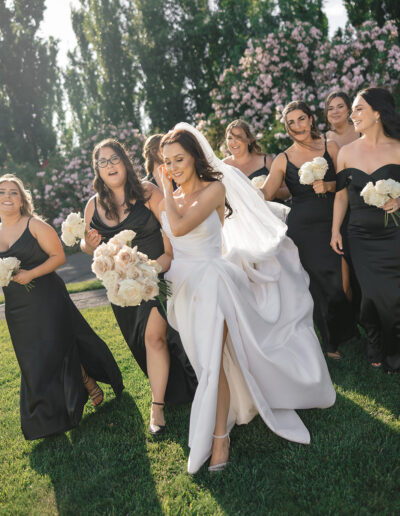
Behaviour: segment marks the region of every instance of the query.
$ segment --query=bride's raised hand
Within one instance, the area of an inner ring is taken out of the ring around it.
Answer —
[[[160,177],[164,192],[164,197],[165,195],[166,197],[167,193],[172,193],[173,191],[172,179],[167,170],[165,164],[158,166],[158,172],[159,170]]]

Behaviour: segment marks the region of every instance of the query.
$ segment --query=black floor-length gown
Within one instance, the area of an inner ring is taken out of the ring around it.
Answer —
[[[370,362],[383,362],[386,369],[393,371],[400,371],[400,229],[389,214],[386,228],[384,210],[366,204],[360,194],[367,183],[391,178],[400,183],[400,164],[389,164],[379,168],[370,174],[356,168],[347,168],[338,173],[337,191],[347,186],[349,195],[350,216],[347,230],[350,252],[354,267],[361,289],[361,301],[360,320],[367,334],[368,339],[367,350],[367,355]]]
[[[155,259],[164,253],[164,248],[160,224],[152,212],[141,202],[137,201],[132,207],[127,217],[117,225],[109,226],[103,223],[98,214],[96,198],[95,199],[95,208],[90,227],[97,230],[103,237],[106,242],[122,230],[133,230],[136,234],[131,246],[137,246],[139,251],[144,253],[151,259]],[[163,318],[168,321],[158,299],[140,303],[140,306],[122,307],[111,304],[120,329],[134,357],[143,371],[147,376],[147,368],[145,338],[145,333],[148,319],[152,308],[156,307]],[[167,341],[170,354],[170,370],[165,397],[166,403],[177,404],[192,401],[197,385],[196,376],[185,353],[178,333],[168,325],[167,330]]]
[[[309,275],[310,279],[310,291],[314,301],[314,321],[320,333],[323,347],[327,352],[335,352],[340,343],[347,341],[357,334],[354,309],[351,303],[347,299],[343,289],[341,257],[330,248],[333,211],[334,193],[328,192],[323,196],[318,196],[311,185],[304,185],[299,182],[299,168],[292,163],[285,152],[287,163],[285,180],[292,197],[292,207],[287,219],[288,230],[287,234],[294,242],[298,248],[301,263]],[[325,141],[325,151],[323,156],[329,165],[324,181],[336,181],[336,175],[332,160],[327,150]]]
[[[248,176],[247,177],[251,180],[256,177],[263,176],[263,175],[268,176],[270,172],[266,165],[266,155],[264,155],[264,163],[263,167],[260,168],[253,172]],[[287,200],[283,200],[276,198],[273,201],[284,205],[290,208],[291,204],[291,203],[289,199]]]
[[[12,281],[3,289],[5,298],[5,314],[12,342],[21,371],[20,406],[22,432],[26,439],[32,440],[64,432],[77,426],[81,420],[83,409],[88,397],[82,381],[81,363],[88,375],[98,381],[110,384],[118,397],[124,388],[120,371],[108,347],[91,328],[71,300],[62,279],[55,272],[33,279],[34,287],[28,292],[24,286]],[[19,239],[6,252],[0,252],[0,258],[15,257],[21,261],[21,268],[27,270],[32,269],[46,261],[48,257],[30,231],[28,222],[27,227]]]

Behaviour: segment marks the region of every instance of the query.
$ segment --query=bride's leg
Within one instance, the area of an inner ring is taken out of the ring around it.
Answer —
[[[164,397],[168,379],[170,364],[170,357],[167,344],[166,335],[167,326],[166,322],[155,307],[151,311],[148,320],[145,332],[145,341],[148,376],[152,393],[152,401],[156,403],[160,403],[160,405],[152,404],[150,419],[150,424],[162,426],[165,424],[163,409]]]
[[[227,326],[225,321],[224,323],[220,371],[219,375],[218,392],[216,418],[214,433],[215,436],[221,436],[227,433],[227,420],[229,412],[230,402],[230,394],[228,382],[223,367],[223,354],[227,333]],[[210,462],[210,466],[227,462],[229,455],[229,440],[227,436],[226,438],[214,438],[213,443],[212,454]]]

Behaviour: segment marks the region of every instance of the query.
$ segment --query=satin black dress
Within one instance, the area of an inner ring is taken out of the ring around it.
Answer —
[[[310,291],[314,301],[314,321],[320,333],[323,347],[327,352],[335,352],[340,344],[350,339],[357,334],[355,310],[352,305],[347,299],[343,289],[341,257],[333,251],[330,245],[333,213],[334,193],[327,192],[324,197],[317,195],[311,185],[304,185],[299,182],[299,168],[292,163],[284,151],[287,161],[285,181],[292,196],[292,207],[287,219],[288,230],[287,234],[294,242],[298,248],[301,263],[309,275],[310,279]],[[327,150],[325,141],[325,151],[323,156],[329,165],[324,181],[336,181],[336,175],[332,160]]]
[[[350,251],[355,270],[361,289],[361,303],[360,320],[368,336],[367,355],[369,362],[383,362],[386,369],[392,371],[400,371],[400,229],[389,214],[387,226],[385,228],[385,215],[383,210],[366,204],[360,193],[367,183],[390,178],[400,182],[400,164],[389,164],[379,168],[370,174],[356,168],[348,168],[341,171],[337,177],[337,191],[347,186],[350,206],[350,217],[347,231]]]
[[[120,371],[108,347],[91,328],[71,300],[62,279],[54,272],[32,280],[34,287],[28,292],[24,286],[12,281],[3,289],[5,298],[5,314],[12,342],[21,371],[20,404],[21,426],[25,439],[32,440],[65,432],[77,426],[81,420],[83,409],[88,397],[82,381],[81,364],[89,376],[100,382],[109,383],[118,397],[124,388]],[[21,269],[30,270],[46,261],[48,257],[30,231],[28,222],[27,227],[19,239],[6,251],[0,253],[0,258],[15,257],[21,260]]]
[[[164,253],[164,248],[160,224],[152,212],[141,202],[137,201],[132,207],[127,217],[117,225],[109,226],[102,221],[97,211],[97,200],[95,197],[95,208],[90,227],[97,230],[106,242],[122,230],[134,230],[136,235],[132,242],[132,246],[138,246],[138,250],[144,253],[151,259],[156,259]],[[122,333],[133,355],[143,372],[147,375],[147,368],[145,338],[145,331],[152,307],[156,307],[162,317],[167,320],[158,298],[156,300],[143,301],[139,306],[123,307],[111,304],[115,316]],[[170,369],[165,398],[166,403],[173,404],[186,403],[192,401],[197,385],[196,377],[184,350],[178,333],[168,325],[167,330],[167,339],[170,356]]]

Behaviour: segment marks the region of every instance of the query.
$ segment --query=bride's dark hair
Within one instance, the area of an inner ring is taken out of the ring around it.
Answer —
[[[125,206],[125,213],[128,213],[133,205],[131,202],[132,200],[144,202],[148,200],[145,190],[136,173],[127,151],[123,145],[116,140],[111,138],[100,141],[94,148],[92,155],[92,163],[95,174],[93,185],[94,189],[98,194],[100,204],[104,210],[107,219],[115,219],[119,221],[119,213],[117,204],[112,191],[104,182],[100,175],[98,164],[98,157],[101,149],[107,147],[112,149],[120,158],[126,169],[126,181],[124,187],[125,198],[124,202]]]
[[[179,143],[194,159],[195,171],[200,180],[208,182],[222,181],[223,174],[220,172],[213,169],[206,157],[200,144],[192,133],[183,129],[177,129],[165,134],[161,141],[160,146],[161,148],[174,143]],[[227,200],[225,198],[225,204],[228,217],[232,214],[232,209]]]
[[[358,92],[357,95],[362,97],[371,107],[375,111],[379,112],[383,128],[385,135],[400,141],[400,114],[396,112],[396,108],[394,99],[391,93],[387,90],[383,88],[369,87]]]

